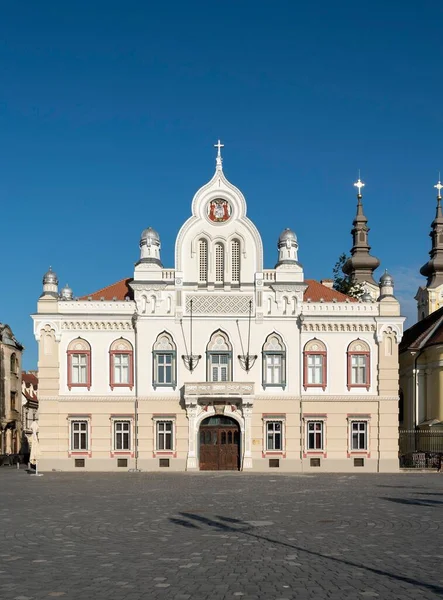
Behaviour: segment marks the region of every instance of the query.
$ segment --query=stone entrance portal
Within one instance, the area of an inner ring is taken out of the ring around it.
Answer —
[[[240,466],[240,429],[238,423],[233,419],[226,416],[214,415],[203,420],[200,426],[199,445],[199,454],[200,470],[239,470]]]

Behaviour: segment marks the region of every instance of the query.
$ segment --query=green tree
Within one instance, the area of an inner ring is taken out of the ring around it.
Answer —
[[[350,276],[343,273],[342,269],[349,257],[346,253],[342,253],[339,257],[333,269],[333,289],[334,289],[351,297],[360,298],[364,291],[362,285],[352,280]]]

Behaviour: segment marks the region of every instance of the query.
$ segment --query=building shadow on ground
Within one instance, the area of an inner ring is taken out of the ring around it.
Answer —
[[[213,518],[189,512],[180,512],[180,518],[170,518],[169,521],[175,525],[184,527],[190,529],[198,529],[203,532],[209,528],[215,531],[243,534],[259,540],[295,550],[308,556],[322,559],[354,568],[362,569],[374,574],[430,591],[439,596],[443,596],[443,586],[429,583],[410,577],[404,576],[381,569],[376,568],[357,562],[323,554],[291,543],[276,539],[257,533],[254,521],[249,522],[238,519],[217,515]],[[442,504],[443,502],[429,500],[430,506],[434,506],[434,503]],[[398,501],[402,499],[386,498],[382,499],[393,501]],[[403,501],[404,504],[415,503]]]

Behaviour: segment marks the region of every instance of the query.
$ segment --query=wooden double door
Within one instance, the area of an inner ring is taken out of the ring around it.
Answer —
[[[228,417],[216,415],[208,418],[203,421],[200,427],[200,470],[239,470],[240,466],[240,431],[238,423]]]

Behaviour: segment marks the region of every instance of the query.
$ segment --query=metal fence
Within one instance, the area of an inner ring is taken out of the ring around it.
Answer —
[[[423,469],[430,468],[435,468],[440,469],[441,467],[443,452],[443,430],[399,430],[399,446],[400,468],[419,468]]]

